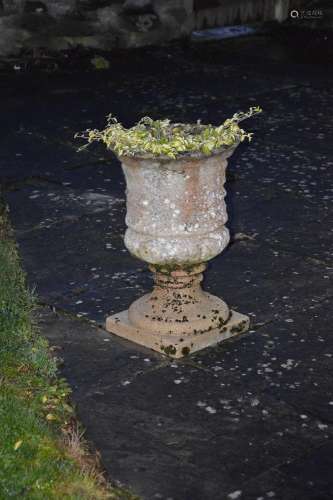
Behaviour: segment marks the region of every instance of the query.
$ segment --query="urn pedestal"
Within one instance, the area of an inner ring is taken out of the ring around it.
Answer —
[[[126,311],[107,317],[106,329],[115,334],[152,349],[176,358],[184,356],[217,343],[225,339],[247,330],[249,326],[249,317],[231,310],[223,300],[202,290],[201,283],[207,262],[221,252],[229,243],[229,233],[225,225],[227,218],[224,187],[227,158],[234,152],[234,146],[210,156],[189,156],[174,160],[167,159],[127,157],[120,158],[127,185],[127,205],[125,245],[132,254],[148,263],[154,277],[153,291],[137,300]]]

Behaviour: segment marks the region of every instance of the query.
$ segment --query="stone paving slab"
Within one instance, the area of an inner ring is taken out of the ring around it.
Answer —
[[[290,470],[298,471],[317,454],[326,463],[330,456],[320,456],[321,447],[332,447],[333,433],[329,411],[332,394],[332,355],[331,338],[321,342],[330,323],[328,303],[316,304],[313,323],[306,321],[303,312],[298,314],[292,323],[279,318],[269,325],[181,361],[172,361],[116,338],[81,321],[60,317],[44,309],[39,313],[42,331],[58,348],[56,352],[64,359],[63,373],[72,385],[79,413],[87,426],[87,435],[102,452],[103,462],[112,477],[131,487],[146,498],[202,499],[207,498],[225,499],[229,493],[240,490],[245,498],[257,498],[272,491],[277,498],[294,498],[287,493],[290,488],[296,498],[308,490],[318,492],[323,488],[323,472],[319,473],[319,484],[316,471],[307,471],[306,481],[283,485]],[[270,486],[259,478],[268,474],[273,478]],[[321,320],[314,337],[313,326],[319,316]],[[328,499],[330,494],[326,484],[322,498]],[[320,386],[317,397],[312,396]],[[280,474],[284,479],[276,482]],[[309,494],[306,498],[317,498]]]
[[[115,232],[124,228],[124,222],[119,229],[120,219],[125,217],[125,209],[124,188],[119,196],[110,189],[101,187],[97,188],[81,189],[76,186],[74,190],[69,186],[52,185],[52,183],[48,183],[40,185],[37,183],[33,186],[24,186],[20,189],[8,193],[7,198],[8,202],[13,205],[12,214],[16,221],[16,231],[23,233],[28,231],[47,228],[52,230],[51,226],[58,223],[65,222],[79,222],[80,218],[86,216],[95,216],[97,221],[98,215],[107,212],[109,216],[110,223],[117,223],[117,228],[113,226]],[[97,174],[99,183],[102,187],[107,179],[105,173],[101,174],[95,169],[92,173]],[[91,183],[91,178],[87,177],[86,182]],[[114,216],[116,210],[117,222]],[[29,214],[29,219],[26,215],[27,210]]]
[[[103,323],[107,312],[115,312],[126,303],[127,307],[136,297],[144,292],[143,286],[148,277],[148,272],[143,272],[144,264],[131,257],[124,247],[121,234],[113,223],[112,212],[103,212],[92,215],[83,215],[77,220],[67,220],[22,234],[19,240],[21,251],[28,274],[31,287],[37,284],[39,296],[41,300],[89,317]],[[116,288],[109,285],[118,283]]]

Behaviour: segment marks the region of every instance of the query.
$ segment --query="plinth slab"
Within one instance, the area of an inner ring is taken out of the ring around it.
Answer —
[[[188,355],[207,347],[215,345],[231,337],[235,336],[248,330],[249,326],[249,317],[235,311],[230,311],[230,316],[227,322],[223,326],[206,331],[189,334],[178,335],[153,333],[143,329],[140,329],[131,324],[128,317],[128,310],[126,310],[111,316],[106,319],[106,330],[109,332],[156,351],[174,358],[180,358]]]

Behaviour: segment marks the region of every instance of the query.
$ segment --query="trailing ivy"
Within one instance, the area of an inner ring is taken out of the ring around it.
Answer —
[[[112,150],[119,156],[163,157],[174,159],[181,156],[198,154],[211,155],[215,151],[225,147],[231,147],[246,139],[250,141],[253,134],[245,131],[239,126],[239,122],[261,112],[261,107],[252,107],[246,112],[236,113],[219,126],[214,126],[210,124],[204,125],[199,121],[195,124],[172,123],[169,119],[161,120],[154,120],[148,117],[142,118],[136,125],[127,129],[112,115],[107,116],[107,126],[104,130],[89,129],[82,133],[77,133],[76,137],[84,138],[88,143],[80,148],[81,149],[96,141],[104,143],[108,149]]]

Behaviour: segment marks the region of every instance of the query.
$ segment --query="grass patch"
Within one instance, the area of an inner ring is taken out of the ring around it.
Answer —
[[[35,304],[34,295],[27,290],[15,243],[12,238],[4,208],[0,205],[0,416],[0,499],[19,498],[34,499],[96,499],[135,500],[135,497],[125,491],[109,487],[99,470],[94,457],[90,455],[84,442],[69,400],[70,389],[65,381],[57,377],[56,360],[50,355],[47,342],[38,333],[37,325],[33,324],[31,313]]]

